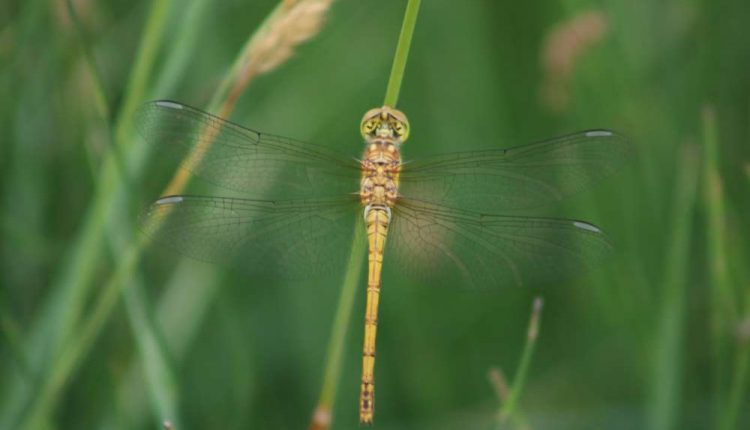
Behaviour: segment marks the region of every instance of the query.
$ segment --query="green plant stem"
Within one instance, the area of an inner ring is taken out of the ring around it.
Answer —
[[[129,137],[133,129],[134,114],[138,107],[143,101],[154,65],[157,58],[157,54],[163,38],[163,33],[166,28],[165,21],[170,9],[171,0],[154,0],[152,4],[153,9],[147,22],[144,37],[139,48],[138,61],[135,66],[128,82],[122,107],[118,116],[115,132],[115,141],[120,146],[124,146],[130,141]]]
[[[179,425],[181,421],[179,409],[179,393],[177,379],[169,358],[160,330],[152,319],[153,312],[145,297],[144,285],[139,275],[136,273],[121,281],[125,284],[121,288],[127,315],[140,357],[142,363],[153,412],[157,421],[168,418]],[[131,271],[136,272],[135,267]]]
[[[189,63],[193,57],[197,42],[200,38],[206,21],[210,15],[210,7],[215,4],[210,0],[192,0],[180,20],[180,27],[174,36],[174,43],[169,47],[168,56],[153,87],[153,94],[167,94],[174,93],[176,88],[190,70]],[[180,7],[184,7],[181,3]]]
[[[715,402],[714,411],[717,425],[723,422],[728,404],[725,400],[724,386],[726,381],[727,345],[732,326],[737,320],[737,313],[727,265],[726,244],[725,206],[721,179],[719,175],[718,134],[715,110],[710,106],[705,106],[702,114],[704,175],[703,182],[703,192],[707,223],[707,234],[709,273],[711,297],[711,328],[713,363],[713,382],[715,393],[714,398]]]
[[[527,340],[524,347],[518,369],[514,378],[508,397],[502,404],[498,413],[498,426],[508,420],[514,413],[524,385],[537,340],[540,326],[543,301],[539,296],[533,300],[532,311],[527,332]]]
[[[76,35],[81,46],[86,64],[92,77],[92,81],[94,100],[94,104],[100,117],[109,125],[110,119],[109,102],[107,97],[103,80],[100,70],[97,66],[89,40],[86,36],[72,0],[65,0],[66,7]]]
[[[685,322],[685,314],[687,274],[689,270],[689,260],[693,219],[692,212],[694,208],[698,189],[698,176],[696,172],[700,166],[696,149],[687,146],[683,151],[679,166],[675,197],[672,207],[673,228],[671,233],[667,256],[665,276],[663,282],[664,297],[658,317],[658,329],[654,341],[655,351],[649,409],[648,423],[650,429],[674,429],[678,423],[680,398]]]
[[[394,58],[384,101],[384,105],[394,107],[397,105],[401,86],[407,61],[421,0],[409,0],[407,6]]]
[[[716,391],[716,406],[715,410],[718,428],[722,430],[730,430],[735,428],[744,395],[747,379],[749,352],[747,339],[740,339],[737,343],[732,336],[738,321],[738,312],[735,306],[737,302],[729,275],[727,245],[726,215],[723,184],[720,174],[719,149],[719,141],[715,110],[708,105],[703,111],[704,169],[704,197],[707,214],[707,226],[710,276],[712,291],[712,334],[714,338],[715,373],[714,384]],[[731,374],[725,375],[729,352],[728,345],[736,346],[733,357],[734,363]],[[729,376],[728,389],[724,394],[725,376]]]
[[[708,218],[708,227],[709,263],[714,291],[719,294],[716,305],[720,307],[719,311],[725,321],[736,321],[737,311],[734,305],[736,301],[732,290],[727,263],[726,244],[725,204],[723,196],[724,191],[719,172],[718,134],[715,111],[710,107],[705,107],[703,113],[704,167],[704,196]]]
[[[365,255],[366,247],[363,241],[364,225],[359,216],[355,226],[354,237],[352,242],[350,258],[347,267],[340,296],[326,353],[326,364],[322,386],[318,402],[318,410],[323,409],[329,412],[332,410],[340,377],[342,359],[347,331],[350,324],[355,295],[362,270],[362,262]]]

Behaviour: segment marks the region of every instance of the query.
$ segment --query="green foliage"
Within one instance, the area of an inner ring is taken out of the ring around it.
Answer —
[[[631,138],[638,156],[627,170],[552,213],[592,221],[604,228],[617,246],[614,258],[595,272],[556,284],[478,294],[408,284],[385,264],[378,339],[376,426],[383,428],[490,428],[499,406],[486,372],[498,366],[524,388],[510,409],[524,413],[508,427],[555,428],[743,429],[749,427],[750,288],[749,249],[750,165],[750,45],[744,42],[750,7],[745,1],[605,1],[519,2],[431,0],[422,3],[397,106],[410,118],[411,136],[403,149],[406,160],[453,150],[508,147],[588,128],[611,128]],[[152,151],[132,132],[132,111],[147,99],[170,98],[198,106],[211,105],[249,37],[275,8],[276,1],[10,1],[0,5],[0,428],[152,428],[168,418],[179,430],[193,428],[304,428],[321,391],[327,348],[345,270],[301,283],[257,281],[220,268],[175,257],[161,249],[140,250],[137,215],[164,187],[177,166]],[[324,145],[355,157],[360,155],[359,120],[365,111],[382,103],[406,2],[335,2],[321,33],[275,71],[257,78],[239,100],[231,118],[247,126]],[[341,361],[333,428],[354,428],[357,420],[364,286],[361,281]],[[512,376],[522,361],[530,303],[537,294],[545,298],[544,326],[519,379]],[[219,192],[196,180],[188,192]],[[554,34],[553,55],[544,56],[545,46]]]

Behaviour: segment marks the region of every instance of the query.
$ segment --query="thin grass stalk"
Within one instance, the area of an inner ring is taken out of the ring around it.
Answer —
[[[710,330],[712,341],[713,380],[714,396],[714,414],[717,427],[723,422],[723,417],[726,412],[725,389],[727,369],[728,342],[733,323],[737,321],[737,313],[727,265],[726,242],[725,207],[721,182],[719,174],[718,135],[716,114],[712,106],[706,106],[702,113],[704,174],[703,183],[703,190],[707,222],[708,261],[711,298],[711,313]]]
[[[351,325],[352,310],[355,294],[365,250],[361,237],[363,226],[358,220],[351,248],[351,257],[347,266],[335,317],[327,350],[324,374],[321,391],[309,425],[310,430],[322,430],[329,429],[331,425],[338,384],[342,370],[341,355],[344,349],[347,327]],[[420,0],[409,0],[407,6],[388,84],[384,104],[395,107],[397,103],[409,51],[420,4]]]
[[[174,369],[168,357],[167,349],[163,341],[163,337],[153,319],[153,312],[146,302],[142,277],[137,274],[133,274],[127,279],[123,289],[123,295],[126,312],[142,363],[148,390],[156,418],[159,422],[164,418],[168,418],[177,423],[181,423],[179,408],[179,393]]]
[[[508,387],[508,378],[500,367],[492,367],[487,374],[487,378],[495,391],[495,395],[500,402],[500,406],[507,401],[510,394],[510,387]],[[516,407],[516,413],[511,417],[514,427],[520,430],[528,430],[529,426],[524,413],[522,412],[520,407]],[[499,423],[499,417],[496,413],[489,428],[496,430],[504,425],[503,423]]]
[[[210,0],[192,0],[188,6],[184,16],[180,20],[180,27],[174,36],[174,43],[169,48],[166,60],[152,89],[151,94],[167,94],[174,93],[175,89],[189,70],[189,61],[193,58],[196,47],[196,43],[201,35],[202,21],[210,16],[209,9],[214,3]]]
[[[717,122],[715,110],[710,105],[704,108],[702,121],[703,127],[704,158],[705,163],[703,189],[708,219],[709,264],[713,288],[720,295],[717,299],[723,315],[727,322],[736,321],[738,313],[735,306],[737,302],[730,278],[728,268],[726,214],[723,186],[720,175],[719,140]]]
[[[735,330],[741,323],[735,306],[736,298],[729,275],[728,260],[726,214],[723,183],[720,173],[719,148],[716,114],[712,106],[705,106],[703,113],[704,145],[704,202],[707,212],[710,278],[712,290],[714,292],[713,309],[712,334],[715,338],[715,356],[719,362],[715,363],[716,408],[718,428],[722,430],[730,430],[736,428],[739,413],[747,384],[748,362],[750,356],[748,339],[743,336],[741,330]],[[725,375],[730,353],[733,357],[732,372]],[[724,394],[724,383],[728,383],[727,390]],[[735,350],[730,352],[731,346],[736,346]]]
[[[700,166],[696,148],[686,146],[681,154],[676,183],[675,199],[672,205],[671,219],[673,223],[665,265],[666,269],[663,285],[664,297],[658,317],[658,329],[654,342],[655,357],[651,381],[652,385],[649,404],[648,428],[657,430],[677,428],[680,416],[679,411],[681,400],[683,358],[685,330],[686,289],[691,242],[691,232],[693,225],[693,213],[698,191],[698,171]]]
[[[543,301],[541,297],[536,297],[533,302],[531,314],[527,331],[527,338],[516,374],[507,396],[501,405],[498,411],[496,423],[496,430],[500,428],[517,413],[517,405],[521,395],[527,377],[528,371],[535,349],[541,322],[541,314],[543,305]]]
[[[138,61],[135,66],[126,87],[125,97],[117,120],[115,132],[115,140],[118,145],[126,145],[131,141],[130,136],[133,129],[133,121],[135,112],[145,97],[159,49],[163,38],[163,34],[166,27],[165,22],[169,12],[172,0],[154,0],[153,5],[154,9],[146,25],[145,34],[149,37],[144,37],[139,50]]]
[[[488,373],[488,378],[490,383],[495,391],[496,396],[501,406],[507,401],[510,394],[510,388],[507,381],[507,378],[501,368],[491,368]],[[501,420],[499,414],[496,414],[489,428],[494,430],[498,430],[504,427],[509,420],[515,428],[519,430],[531,430],[530,425],[521,407],[517,405],[514,409],[514,413],[507,419]]]
[[[361,277],[362,267],[362,262],[365,256],[366,248],[363,238],[364,228],[363,220],[358,217],[355,228],[350,257],[347,267],[329,341],[326,354],[326,363],[322,386],[309,430],[320,430],[329,428],[332,422],[332,412],[340,380],[345,341],[350,323],[357,286]]]
[[[111,119],[111,114],[109,108],[109,99],[107,96],[100,69],[96,63],[92,48],[88,38],[86,36],[72,0],[65,0],[66,8],[77,38],[81,47],[86,66],[92,78],[92,83],[94,99],[94,105],[98,114],[109,126]]]
[[[106,145],[110,151],[117,151],[113,143],[112,130],[112,122],[109,98],[107,97],[103,78],[95,59],[94,52],[90,38],[86,35],[85,31],[72,0],[59,0],[64,6],[66,15],[71,25],[74,36],[80,48],[84,73],[88,74],[87,84],[92,94],[93,100],[94,114],[102,123],[106,132]],[[100,158],[94,152],[92,148],[96,145],[92,138],[93,133],[89,131],[85,146],[92,182],[98,178]],[[121,160],[119,151],[114,154]]]
[[[384,105],[394,107],[396,107],[404,74],[419,9],[422,0],[409,0],[406,9],[398,42],[388,83],[384,100]]]

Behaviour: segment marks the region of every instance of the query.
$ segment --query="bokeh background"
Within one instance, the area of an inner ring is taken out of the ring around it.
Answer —
[[[492,428],[501,403],[487,373],[498,368],[512,384],[522,354],[533,298],[544,297],[540,334],[518,404],[504,428],[563,429],[740,429],[750,427],[748,368],[750,364],[750,228],[750,46],[747,42],[750,5],[744,0],[575,0],[520,2],[428,0],[422,4],[399,104],[413,124],[405,158],[463,149],[509,147],[583,129],[611,128],[629,137],[638,155],[622,173],[560,207],[556,214],[592,221],[606,230],[617,248],[613,258],[592,274],[551,285],[477,293],[413,286],[386,270],[378,339],[376,428]],[[203,0],[105,1],[3,0],[0,9],[0,429],[116,429],[157,428],[168,418],[180,429],[306,429],[317,400],[343,272],[301,284],[254,280],[218,267],[183,259],[160,250],[133,251],[139,211],[160,194],[177,167],[138,139],[132,129],[133,108],[150,99],[171,98],[206,109],[249,38],[277,6],[277,1]],[[356,156],[361,152],[358,124],[363,112],[382,102],[406,1],[332,1],[320,29],[274,69],[253,78],[236,103],[231,118],[248,126],[313,142]],[[358,292],[346,339],[333,428],[356,428],[364,289]]]

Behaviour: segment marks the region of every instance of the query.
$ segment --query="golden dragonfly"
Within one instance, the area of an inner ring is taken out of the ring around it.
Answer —
[[[375,346],[383,256],[406,276],[426,284],[443,283],[493,287],[549,281],[596,266],[611,248],[600,228],[583,221],[530,216],[516,213],[536,209],[569,195],[614,173],[629,156],[629,143],[619,135],[607,130],[592,130],[514,148],[458,152],[403,163],[400,151],[411,130],[405,114],[389,106],[369,110],[359,126],[365,145],[363,158],[348,158],[326,148],[283,137],[257,132],[175,101],[156,101],[147,104],[138,112],[137,127],[145,140],[182,160],[197,150],[202,156],[182,165],[194,174],[223,187],[245,194],[244,198],[188,195],[168,196],[157,199],[145,214],[144,231],[156,241],[197,259],[226,264],[232,262],[252,273],[298,274],[308,277],[346,267],[357,217],[364,217],[368,250],[367,293],[359,411],[361,423],[373,422]]]

